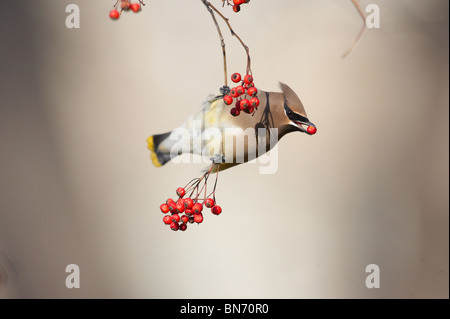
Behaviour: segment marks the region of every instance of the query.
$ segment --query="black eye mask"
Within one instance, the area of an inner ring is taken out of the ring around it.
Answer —
[[[310,123],[309,119],[299,114],[294,112],[288,107],[286,101],[284,104],[285,111],[287,116],[291,121],[295,121],[303,123],[308,124]]]

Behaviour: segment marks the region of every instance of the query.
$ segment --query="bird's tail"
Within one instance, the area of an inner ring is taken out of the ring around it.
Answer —
[[[170,151],[162,147],[160,147],[163,142],[169,138],[171,132],[160,134],[151,136],[147,139],[148,147],[151,153],[150,157],[153,163],[156,167],[160,167],[164,165],[171,160]]]

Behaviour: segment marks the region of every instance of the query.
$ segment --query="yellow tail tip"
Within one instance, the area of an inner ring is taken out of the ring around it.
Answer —
[[[149,149],[151,153],[150,154],[150,158],[155,167],[161,167],[162,165],[163,164],[159,161],[154,149],[154,145],[153,136],[150,136],[147,140],[148,145],[148,149]]]

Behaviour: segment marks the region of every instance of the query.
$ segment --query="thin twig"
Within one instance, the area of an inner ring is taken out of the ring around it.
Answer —
[[[209,2],[205,0],[202,0],[202,1],[211,15],[212,18],[218,32],[221,43],[222,50],[223,54],[224,72],[224,86],[228,86],[227,66],[226,52],[224,39],[221,30],[214,13],[211,8]]]
[[[248,74],[252,74],[251,67],[251,61],[249,49],[248,47],[243,41],[238,34],[234,31],[229,22],[229,19],[222,14],[219,10],[208,1],[206,0],[201,0],[208,9],[212,16],[215,24],[219,32],[219,36],[221,37],[221,41],[224,54],[225,75],[226,81],[225,83],[227,83],[226,67],[225,50],[225,43],[224,45],[222,34],[219,27],[216,19],[214,15],[214,12],[220,16],[225,22],[228,27],[230,31],[232,36],[236,37],[245,50],[246,51],[247,59],[247,66],[246,73]],[[214,11],[212,13],[211,9]]]
[[[208,5],[224,20],[228,27],[231,33],[231,35],[236,37],[241,44],[245,50],[247,55],[247,74],[252,74],[251,69],[251,60],[248,46],[246,45],[235,31],[234,31],[229,22],[229,19],[227,18],[218,10],[211,4],[209,3]]]
[[[366,16],[365,12],[361,8],[359,0],[351,0],[353,4],[354,5],[363,21],[363,25],[357,37],[351,47],[343,54],[342,58],[346,58],[356,47],[360,40],[366,28]]]

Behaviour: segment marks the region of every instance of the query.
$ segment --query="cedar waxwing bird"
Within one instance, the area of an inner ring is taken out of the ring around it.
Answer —
[[[298,131],[311,135],[315,133],[316,127],[308,118],[303,105],[296,93],[286,84],[280,83],[282,93],[258,91],[257,96],[261,103],[253,114],[242,114],[236,117],[230,114],[231,106],[226,105],[223,100],[223,95],[217,96],[210,96],[203,104],[202,108],[195,114],[191,116],[178,128],[166,133],[150,136],[147,140],[151,159],[154,165],[158,167],[162,166],[177,156],[186,153],[196,154],[210,157],[220,155],[222,163],[219,168],[222,170],[252,160],[272,149],[281,138],[288,133]],[[307,127],[313,127],[311,132]]]

